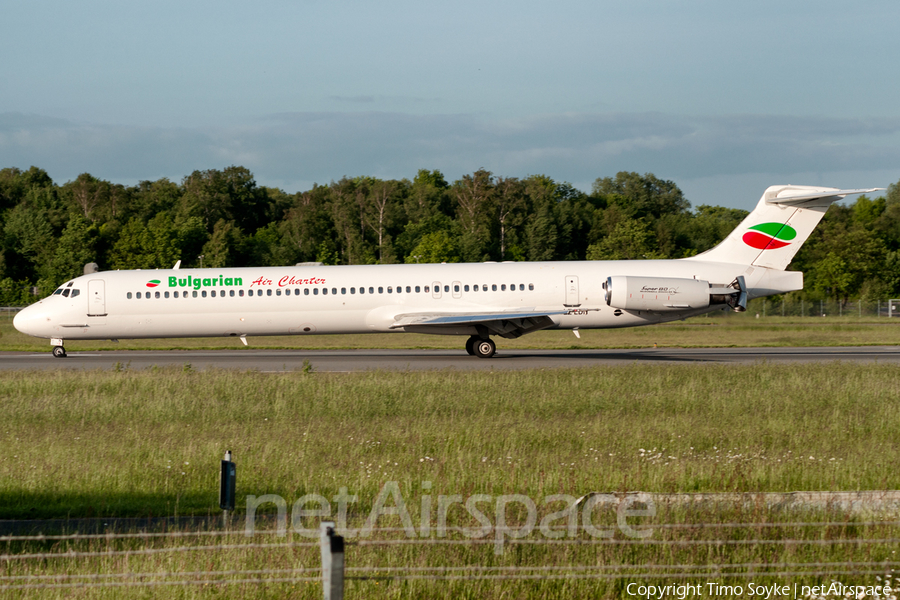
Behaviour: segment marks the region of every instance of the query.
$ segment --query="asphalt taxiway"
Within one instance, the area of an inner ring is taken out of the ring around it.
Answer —
[[[427,370],[504,370],[602,366],[641,363],[741,364],[844,361],[849,362],[876,362],[900,365],[900,346],[872,346],[864,347],[704,348],[668,348],[569,350],[499,350],[493,358],[485,359],[469,356],[462,350],[271,350],[264,349],[163,351],[70,351],[66,358],[53,358],[49,352],[0,352],[0,370],[46,370],[73,369],[77,370],[144,369],[155,367],[186,367],[201,370],[213,368],[251,370],[266,372],[300,370],[308,367],[318,372],[352,372],[376,370],[410,371]]]

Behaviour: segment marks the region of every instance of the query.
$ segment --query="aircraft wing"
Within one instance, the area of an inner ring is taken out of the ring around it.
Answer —
[[[483,328],[491,335],[498,335],[505,338],[512,339],[553,325],[552,315],[566,315],[566,310],[541,311],[531,310],[516,311],[467,313],[410,313],[397,315],[390,329],[403,329],[408,332],[440,334],[438,333],[462,333],[462,329]]]

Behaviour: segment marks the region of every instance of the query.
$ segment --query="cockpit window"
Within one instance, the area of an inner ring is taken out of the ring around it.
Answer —
[[[71,290],[69,289],[65,289],[62,293],[62,294],[64,297],[68,297],[70,294]]]
[[[58,295],[62,294],[63,290],[63,288],[60,288],[53,292],[53,295]]]
[[[78,289],[73,289],[71,295],[72,299],[80,294],[80,290]]]

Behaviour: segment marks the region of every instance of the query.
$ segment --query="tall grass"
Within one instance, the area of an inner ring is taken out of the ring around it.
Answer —
[[[900,372],[896,366],[835,364],[723,366],[638,366],[506,373],[365,373],[345,375],[216,371],[197,373],[168,369],[146,372],[0,373],[0,518],[204,514],[215,505],[219,461],[226,450],[232,450],[239,468],[238,495],[276,493],[288,499],[314,492],[332,496],[342,485],[372,499],[385,481],[399,481],[404,493],[419,494],[422,481],[432,481],[434,493],[524,493],[536,498],[556,493],[579,495],[593,491],[760,491],[885,489],[898,487]]]
[[[760,491],[897,489],[900,371],[896,366],[830,363],[806,365],[658,365],[521,372],[436,372],[343,374],[160,370],[132,372],[0,372],[0,518],[217,515],[218,463],[227,448],[238,463],[238,509],[247,495],[278,494],[290,504],[307,493],[333,498],[343,486],[360,499],[350,507],[349,525],[359,527],[385,483],[395,480],[418,527],[423,495],[523,494],[538,502],[554,493],[578,496],[594,491]],[[347,598],[624,598],[627,582],[659,583],[632,570],[654,564],[703,565],[896,560],[896,543],[813,545],[802,541],[899,538],[895,525],[855,525],[855,518],[825,514],[791,515],[737,507],[702,515],[663,510],[654,522],[838,520],[844,525],[776,528],[656,530],[653,540],[771,539],[770,545],[508,545],[501,556],[490,545],[347,547],[347,567],[373,566],[385,570],[366,574],[388,578],[348,581]],[[187,572],[318,567],[318,548],[282,547],[5,561],[4,576]],[[318,582],[20,591],[21,597],[322,597]],[[392,580],[388,567],[471,567],[621,566],[622,579],[450,580]],[[218,540],[95,540],[4,543],[3,553],[122,550],[222,543]],[[747,576],[709,576],[690,581],[748,584]],[[820,577],[775,577],[755,574],[755,582],[817,581]],[[253,542],[306,542],[291,532],[286,539],[255,535]],[[450,525],[474,525],[459,509],[450,513]],[[399,527],[398,517],[385,516],[379,527]],[[615,524],[615,515],[599,514],[598,522]]]

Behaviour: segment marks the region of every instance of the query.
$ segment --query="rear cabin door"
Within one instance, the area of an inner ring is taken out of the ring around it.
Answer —
[[[88,316],[106,316],[105,291],[105,284],[104,280],[98,279],[88,281]]]
[[[566,276],[565,280],[566,298],[564,306],[575,307],[580,306],[581,303],[580,298],[578,276]]]

